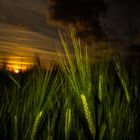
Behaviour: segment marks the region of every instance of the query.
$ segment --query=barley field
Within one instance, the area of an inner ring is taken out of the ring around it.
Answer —
[[[140,108],[139,110],[140,102],[140,73],[139,75],[140,66],[136,63],[128,63],[116,53],[111,57],[104,53],[100,59],[94,63],[90,63],[90,58],[88,55],[88,47],[84,47],[80,41],[75,35],[75,31],[71,31],[71,43],[69,43],[63,34],[60,34],[60,39],[59,50],[57,53],[58,61],[50,68],[46,70],[41,66],[36,65],[32,67],[25,72],[16,74],[9,71],[5,68],[1,69],[0,74],[0,140],[140,140]],[[70,47],[73,47],[73,54],[71,54]],[[65,60],[61,54],[62,51],[65,55]]]

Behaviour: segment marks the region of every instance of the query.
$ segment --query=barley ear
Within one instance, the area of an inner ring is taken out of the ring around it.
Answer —
[[[34,140],[34,138],[36,134],[39,123],[40,119],[42,115],[42,111],[38,114],[37,114],[34,125],[33,126],[33,130],[32,131],[30,140]]]
[[[104,135],[106,130],[106,123],[103,123],[102,128],[101,126],[101,131],[99,136],[99,140],[103,140]]]
[[[65,121],[65,140],[68,140],[70,130],[71,120],[71,109],[69,107],[66,112]]]
[[[102,99],[102,91],[103,81],[103,77],[100,73],[99,77],[98,86],[98,97],[101,103]]]
[[[95,125],[91,116],[91,113],[89,108],[87,102],[85,95],[81,94],[81,98],[84,110],[85,116],[89,126],[90,133],[92,134],[93,138],[94,139],[95,139],[96,131]]]
[[[17,130],[18,132],[17,123],[17,116],[15,114],[14,119],[14,140],[18,140],[18,135]]]

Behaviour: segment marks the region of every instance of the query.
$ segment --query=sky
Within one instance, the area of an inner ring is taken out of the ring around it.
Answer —
[[[114,33],[114,37],[118,38],[118,40],[126,41],[130,39],[131,37],[134,42],[134,43],[139,44],[140,42],[140,17],[140,1],[138,0],[105,0],[108,6],[108,12],[107,21],[109,22],[108,26],[110,26],[110,30]]]
[[[118,49],[122,50],[122,48],[130,46],[130,44],[136,44],[136,46],[140,46],[140,4],[139,0],[66,0],[4,0],[0,0],[0,57],[7,56],[11,59],[11,64],[15,63],[16,59],[22,59],[24,64],[28,64],[32,63],[32,59],[35,54],[38,53],[43,61],[47,63],[54,60],[56,55],[56,45],[59,39],[58,31],[57,28],[60,27],[66,29],[69,24],[75,25],[77,31],[77,35],[83,39],[95,40],[97,41],[106,39],[110,43],[115,44]],[[89,48],[94,50],[94,45]]]
[[[55,58],[53,57],[57,54],[54,54],[55,46],[58,40],[58,36],[57,31],[55,26],[51,26],[47,23],[46,19],[45,10],[45,1],[35,0],[0,0],[0,57],[8,57],[13,60],[11,63],[15,63],[19,58],[25,61],[26,62],[22,62],[26,64],[31,64],[33,58],[36,54],[37,53],[41,58],[44,62],[52,61]]]

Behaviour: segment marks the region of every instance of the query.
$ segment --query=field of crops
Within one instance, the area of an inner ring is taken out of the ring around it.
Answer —
[[[85,52],[81,51],[83,47],[75,36],[74,31],[71,34],[71,44],[74,51],[74,55],[70,54],[69,45],[62,34],[61,37],[61,49],[65,54],[65,59],[61,56],[61,52],[58,52],[58,62],[49,69],[47,71],[40,66],[35,66],[23,73],[15,74],[5,69],[0,70],[0,140],[93,140],[139,140],[140,138],[139,131],[140,133],[140,108],[139,110],[140,102],[140,66],[135,63],[126,63],[118,54],[114,54],[111,59],[105,52],[97,62],[91,64],[85,47]]]

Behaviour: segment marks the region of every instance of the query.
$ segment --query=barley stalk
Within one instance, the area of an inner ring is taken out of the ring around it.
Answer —
[[[65,139],[68,140],[70,128],[71,120],[71,109],[69,107],[66,112],[65,121]]]
[[[94,123],[92,119],[90,110],[89,109],[85,95],[81,94],[81,99],[83,104],[85,115],[86,118],[88,123],[90,132],[92,135],[95,140],[96,130]]]
[[[119,60],[115,60],[116,67],[118,76],[119,76],[121,83],[124,89],[125,95],[128,102],[129,104],[131,101],[130,96],[128,90],[126,82],[127,80],[126,81],[127,77],[127,76],[125,72],[125,70],[124,72],[122,68],[123,68],[121,65]]]
[[[125,81],[122,79],[121,79],[124,90],[126,95],[126,98],[129,104],[131,101],[127,87]]]
[[[37,114],[33,128],[30,140],[34,140],[34,138],[36,134],[39,123],[40,119],[42,115],[42,111],[38,114]]]
[[[101,131],[99,136],[99,140],[103,140],[104,135],[106,130],[106,123],[103,123],[102,128],[101,126]]]
[[[14,140],[17,140],[18,138],[18,136],[17,129],[18,131],[17,126],[17,116],[15,114],[14,119],[14,132],[15,132],[14,136]]]
[[[98,88],[98,97],[101,103],[102,99],[102,91],[103,81],[103,77],[100,73],[99,77]]]

